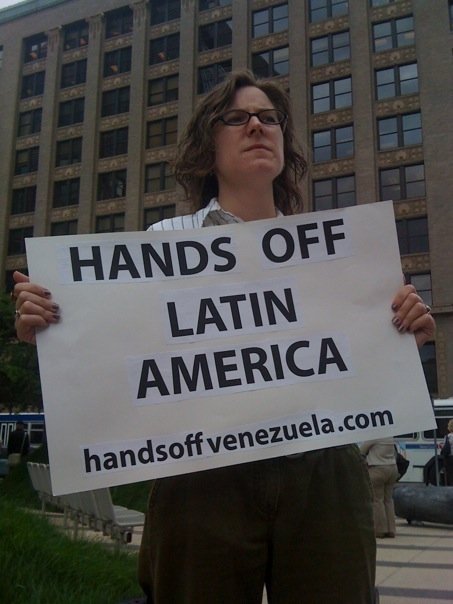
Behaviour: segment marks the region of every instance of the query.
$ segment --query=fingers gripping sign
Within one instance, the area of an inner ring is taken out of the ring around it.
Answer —
[[[398,291],[392,303],[392,309],[395,313],[392,322],[400,333],[410,332],[414,334],[419,348],[429,340],[433,338],[435,333],[435,322],[431,314],[431,310],[417,293],[413,285],[408,284],[401,287]]]
[[[15,324],[18,338],[22,341],[34,344],[36,343],[36,330],[46,328],[49,324],[56,323],[60,320],[60,310],[58,305],[52,301],[51,293],[48,290],[37,284],[30,283],[29,277],[19,271],[15,271],[13,277],[15,284],[11,297],[15,300],[16,307],[15,318]]]

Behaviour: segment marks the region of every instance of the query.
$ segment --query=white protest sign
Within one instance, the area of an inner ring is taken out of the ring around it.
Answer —
[[[27,253],[31,279],[47,287],[62,310],[61,321],[38,334],[38,348],[54,494],[86,490],[268,458],[434,427],[433,415],[414,336],[400,333],[392,326],[391,302],[402,281],[392,202],[383,202],[346,209],[194,230],[84,235],[27,239]]]

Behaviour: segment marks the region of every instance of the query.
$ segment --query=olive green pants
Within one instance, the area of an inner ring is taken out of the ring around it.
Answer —
[[[344,446],[307,453],[156,480],[152,487],[139,558],[139,581],[148,598],[148,604],[261,604],[264,585],[270,604],[368,604],[374,603],[375,549],[371,488],[365,463],[356,446]]]

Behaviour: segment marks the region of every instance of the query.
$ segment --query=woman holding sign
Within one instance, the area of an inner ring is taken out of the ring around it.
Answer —
[[[260,604],[265,586],[269,602],[281,604],[307,603],[368,604],[374,603],[375,549],[371,490],[366,467],[356,445],[339,447],[155,480],[151,491],[139,562],[139,579],[150,603],[233,604]],[[273,82],[256,80],[248,71],[233,74],[200,102],[181,140],[175,175],[197,208],[194,214],[167,220],[151,226],[152,230],[187,229],[270,218],[302,211],[301,195],[298,185],[306,170],[306,162],[294,139],[293,123],[287,94]],[[48,291],[15,272],[16,326],[20,340],[35,342],[35,330],[59,321],[59,310]],[[402,286],[390,303],[394,312],[393,324],[399,331],[413,333],[420,346],[434,335],[434,321],[413,286]]]

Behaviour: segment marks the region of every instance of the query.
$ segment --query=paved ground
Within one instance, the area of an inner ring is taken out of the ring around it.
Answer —
[[[397,519],[397,535],[395,539],[378,539],[377,584],[380,594],[380,604],[442,604],[453,603],[453,526],[413,522],[410,526],[405,520]],[[79,537],[101,540],[109,547],[113,547],[112,540],[86,529],[79,533]],[[122,547],[128,551],[138,551],[141,535],[141,529],[134,531],[132,542]],[[49,514],[49,519],[62,527],[62,514]],[[266,604],[267,600],[264,594],[263,604]]]
[[[377,583],[381,598],[381,604],[440,604],[453,603],[453,526],[413,522],[410,526],[405,520],[397,519],[397,535],[395,539],[378,539]]]

